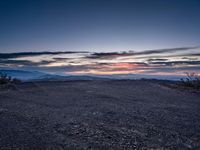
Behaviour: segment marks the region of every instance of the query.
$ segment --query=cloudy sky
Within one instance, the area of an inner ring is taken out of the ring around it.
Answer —
[[[0,68],[7,69],[7,68],[29,70],[35,70],[61,74],[96,74],[100,75],[117,74],[138,74],[161,75],[182,75],[189,71],[199,73],[200,67],[200,1],[198,0],[95,0],[0,0]]]
[[[128,75],[132,74],[141,75],[162,76],[185,76],[186,72],[191,72],[200,73],[200,47],[181,47],[179,48],[161,49],[140,51],[136,52],[132,51],[116,52],[89,52],[85,51],[51,52],[36,52],[14,53],[6,53],[0,54],[0,68],[6,69],[8,68],[24,70],[34,70],[57,74],[62,75],[97,75]]]

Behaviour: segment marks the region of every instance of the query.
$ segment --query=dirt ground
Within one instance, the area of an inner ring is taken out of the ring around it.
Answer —
[[[25,83],[18,85],[4,88],[0,88],[0,149],[5,150],[60,150],[64,149],[75,150],[89,149],[98,150],[107,150],[111,149],[115,150],[150,149],[200,149],[200,95],[189,91],[172,88],[165,86],[159,82],[147,81],[68,81],[64,82],[45,82]]]

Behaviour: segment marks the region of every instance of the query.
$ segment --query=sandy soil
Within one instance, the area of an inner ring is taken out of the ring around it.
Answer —
[[[70,81],[68,82],[46,82],[24,83],[23,84],[0,89],[0,149],[5,150],[40,150],[53,149],[51,150],[74,149],[78,150],[85,149],[112,149],[116,150],[127,149],[192,149],[200,149],[200,94],[189,92],[178,89],[170,88],[157,82],[147,81]]]

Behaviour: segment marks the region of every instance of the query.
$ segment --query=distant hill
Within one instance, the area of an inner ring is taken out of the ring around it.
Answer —
[[[116,74],[114,75],[95,75],[95,77],[100,77],[110,79],[121,80],[128,79],[133,80],[144,79],[155,80],[153,79],[160,80],[171,80],[176,81],[182,79],[180,78],[185,78],[184,76],[172,75],[174,76],[161,75],[163,76],[159,75],[155,75],[141,74]]]
[[[31,80],[34,81],[60,81],[75,80],[108,80],[108,78],[99,77],[87,76],[83,76],[85,75],[81,76],[76,76],[78,75],[70,76],[66,76],[68,75],[64,76],[56,75],[49,74],[45,74],[47,75],[40,76],[39,78]]]
[[[162,76],[139,74],[125,74],[127,75],[122,74],[112,75],[59,75],[47,73],[36,71],[30,71],[6,69],[2,69],[1,68],[0,73],[5,74],[6,74],[11,77],[20,79],[24,81],[57,81],[62,80],[60,81],[69,80],[124,80],[128,79],[132,80],[145,79],[149,79],[166,80],[179,80],[185,77],[177,76]]]
[[[52,74],[45,73],[37,71],[32,71],[16,70],[11,70],[5,69],[7,70],[1,69],[0,72],[0,74],[6,74],[11,77],[20,79],[24,81],[53,81],[76,80],[105,80],[109,78],[98,77],[88,76],[64,76]]]

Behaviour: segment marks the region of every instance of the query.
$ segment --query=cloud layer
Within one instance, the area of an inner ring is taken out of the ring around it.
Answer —
[[[119,52],[100,53],[80,52],[33,52],[25,53],[27,52],[19,53],[0,53],[0,68],[6,69],[10,68],[26,70],[35,70],[53,73],[60,74],[88,74],[105,75],[128,74],[167,75],[182,75],[187,71],[200,73],[200,60],[199,47],[182,47],[178,48],[174,48],[154,50],[137,51]]]

